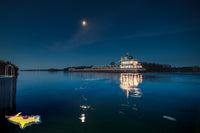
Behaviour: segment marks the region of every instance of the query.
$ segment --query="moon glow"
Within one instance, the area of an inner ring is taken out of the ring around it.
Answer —
[[[87,24],[85,20],[82,21],[82,26],[86,26],[86,24]]]

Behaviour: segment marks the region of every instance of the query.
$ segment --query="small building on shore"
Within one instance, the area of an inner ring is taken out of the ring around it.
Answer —
[[[17,76],[18,67],[13,64],[9,62],[7,62],[0,60],[0,75],[4,75]]]

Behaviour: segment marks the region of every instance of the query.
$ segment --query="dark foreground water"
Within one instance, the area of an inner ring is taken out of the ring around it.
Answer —
[[[88,73],[38,72],[20,72],[17,81],[10,78],[6,80],[0,77],[0,102],[1,106],[0,129],[0,133],[8,132],[15,133],[74,133],[78,132],[83,133],[140,133],[187,133],[200,132],[200,73],[152,73],[136,74],[126,73],[122,74],[98,73]],[[29,126],[22,130],[18,126],[8,122],[3,116],[5,114],[10,115],[18,112],[21,112],[25,115],[40,115],[41,117],[42,123]]]

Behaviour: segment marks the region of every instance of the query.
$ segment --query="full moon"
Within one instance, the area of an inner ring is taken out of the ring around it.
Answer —
[[[86,21],[84,19],[82,22],[82,26],[86,26]]]

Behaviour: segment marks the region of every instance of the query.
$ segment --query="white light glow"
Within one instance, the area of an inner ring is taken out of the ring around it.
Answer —
[[[82,26],[86,26],[86,24],[87,24],[85,20],[82,21]]]
[[[86,118],[85,115],[86,114],[81,114],[81,117],[78,119],[80,119],[82,123],[84,123]]]

